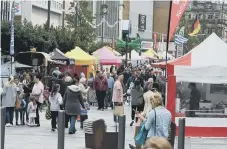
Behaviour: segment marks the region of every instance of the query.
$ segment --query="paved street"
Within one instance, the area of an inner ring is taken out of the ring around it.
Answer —
[[[57,149],[57,132],[50,132],[50,121],[45,120],[44,111],[41,115],[41,128],[32,128],[25,126],[6,128],[6,136],[5,149],[17,149],[21,148],[26,149]],[[185,144],[185,149],[227,149],[227,139],[219,138],[214,139],[194,138],[186,138]],[[79,128],[79,122],[76,126],[78,130],[75,135],[68,135],[66,129],[65,138],[65,149],[85,149],[85,144],[84,133]],[[97,111],[96,108],[91,108],[91,111],[89,113],[89,117],[93,119],[99,118],[103,118],[105,120],[108,127],[108,131],[114,131],[116,127],[113,127],[113,123],[112,112],[111,110],[105,111]],[[126,105],[126,113],[127,117],[126,128],[126,141],[125,143],[126,149],[128,149],[128,144],[133,142],[133,137],[134,129],[131,127],[129,127],[130,121],[130,108]],[[177,138],[176,143],[177,145]]]

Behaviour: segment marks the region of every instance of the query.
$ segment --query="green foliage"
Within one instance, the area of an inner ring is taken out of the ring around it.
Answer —
[[[32,23],[25,21],[23,23],[17,22],[15,22],[15,38],[14,36],[15,44],[15,53],[26,51],[30,51],[31,47],[35,47],[37,51],[49,52],[56,48],[56,47],[60,49],[61,51],[66,52],[74,48],[75,46],[75,41],[73,35],[73,34],[69,29],[60,27],[56,28],[51,27],[49,31],[46,30],[45,26],[46,25],[42,26],[37,25],[33,26]],[[10,22],[8,21],[3,21],[1,27],[1,35],[2,39],[1,41],[3,54],[9,54],[10,42]]]
[[[67,27],[71,29],[73,33],[76,46],[78,46],[82,48],[83,50],[88,51],[92,51],[89,49],[92,49],[92,45],[94,45],[94,41],[96,40],[96,30],[85,21],[92,22],[93,22],[94,18],[92,15],[92,12],[89,10],[88,3],[87,1],[78,1],[79,5],[77,11],[72,11],[70,14],[66,15],[66,20],[68,25]],[[73,10],[77,8],[72,7],[71,9]]]

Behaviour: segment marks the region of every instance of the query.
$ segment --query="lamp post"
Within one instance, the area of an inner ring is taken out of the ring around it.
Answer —
[[[108,10],[108,6],[106,4],[102,4],[101,7],[101,12],[102,20],[101,33],[101,42],[103,47],[104,30],[104,21],[103,21],[105,17],[106,13],[107,15]]]

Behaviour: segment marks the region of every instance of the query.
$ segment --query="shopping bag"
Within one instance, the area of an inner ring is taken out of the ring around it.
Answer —
[[[114,110],[113,111],[115,116],[119,116],[124,115],[124,106],[114,106]]]
[[[140,146],[144,145],[147,137],[148,132],[145,128],[145,121],[141,124],[141,128],[139,132],[135,138],[135,143],[136,145],[140,145]]]

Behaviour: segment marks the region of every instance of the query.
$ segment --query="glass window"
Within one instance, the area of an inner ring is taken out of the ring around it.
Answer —
[[[192,18],[191,14],[189,14],[188,17],[190,20]]]
[[[213,15],[209,14],[211,15],[208,15],[208,19],[213,19]]]

